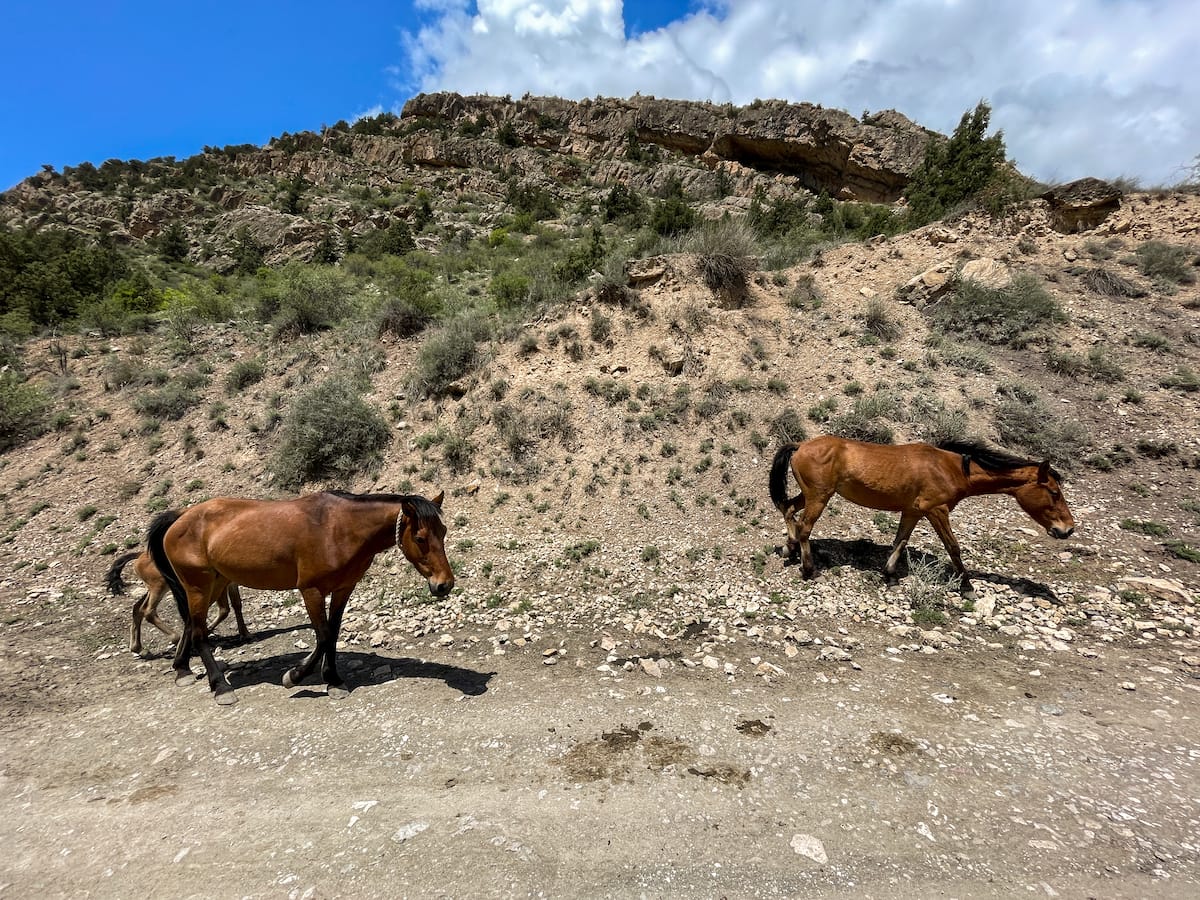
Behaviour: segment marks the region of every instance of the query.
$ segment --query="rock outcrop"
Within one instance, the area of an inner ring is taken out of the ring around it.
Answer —
[[[1052,188],[1040,195],[1040,199],[1046,200],[1049,206],[1051,226],[1056,230],[1068,234],[1088,231],[1098,226],[1113,212],[1120,208],[1120,203],[1123,193],[1120,189],[1102,180],[1088,177]]]
[[[167,227],[178,222],[186,232],[192,260],[219,269],[229,263],[235,230],[245,227],[271,263],[310,258],[328,233],[337,244],[386,228],[407,210],[387,197],[422,187],[440,203],[461,197],[504,196],[514,175],[522,184],[542,186],[569,203],[590,192],[592,203],[618,184],[644,195],[656,195],[675,180],[708,217],[745,213],[753,197],[784,200],[823,191],[838,199],[885,203],[898,200],[929,141],[942,139],[891,110],[859,120],[844,112],[803,103],[757,101],[745,107],[642,97],[572,101],[555,98],[507,98],[436,93],[411,98],[401,115],[275,138],[266,146],[211,147],[186,160],[116,161],[38,173],[0,196],[0,227],[62,227],[124,243],[153,243]]]

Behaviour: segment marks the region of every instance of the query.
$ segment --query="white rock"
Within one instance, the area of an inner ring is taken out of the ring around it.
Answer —
[[[822,842],[814,836],[806,834],[797,834],[792,837],[790,844],[792,848],[797,854],[808,858],[821,865],[828,863],[828,858]]]

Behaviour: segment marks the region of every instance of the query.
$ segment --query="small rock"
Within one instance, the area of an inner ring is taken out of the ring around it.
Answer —
[[[797,854],[808,858],[821,865],[827,864],[828,860],[823,844],[818,838],[807,834],[797,834],[792,837],[790,845]]]

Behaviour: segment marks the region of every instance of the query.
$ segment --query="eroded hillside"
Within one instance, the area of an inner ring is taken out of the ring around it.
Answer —
[[[353,326],[288,339],[248,321],[197,329],[184,349],[166,333],[107,338],[93,333],[34,340],[27,347],[27,370],[58,397],[53,431],[5,455],[0,475],[6,519],[4,584],[12,624],[61,623],[94,654],[122,648],[121,611],[102,595],[102,575],[117,550],[138,546],[152,513],[217,495],[279,496],[290,492],[272,480],[282,425],[298,395],[335,375],[366,377],[368,402],[386,413],[392,434],[377,472],[335,486],[357,490],[448,491],[449,546],[461,579],[453,598],[430,603],[403,562],[381,558],[362,585],[347,617],[347,642],[386,647],[432,630],[452,636],[464,623],[494,626],[505,639],[573,622],[604,622],[674,638],[701,621],[705,637],[684,644],[680,663],[754,667],[721,643],[739,633],[795,652],[816,638],[825,653],[851,653],[856,639],[822,629],[859,622],[882,623],[909,649],[1024,643],[1086,653],[1097,641],[1156,641],[1191,648],[1200,565],[1196,481],[1200,455],[1200,419],[1197,415],[1197,284],[1147,276],[1137,254],[1148,242],[1193,247],[1200,222],[1200,197],[1164,194],[1128,196],[1118,212],[1092,232],[1067,236],[1050,228],[1044,202],[1034,200],[999,222],[977,213],[895,237],[829,247],[808,262],[759,274],[734,308],[704,285],[699,256],[681,253],[631,261],[624,293],[586,289],[570,304],[478,344],[479,362],[435,398],[416,389],[411,376],[429,336],[401,340]],[[953,515],[980,597],[964,602],[946,582],[941,546],[923,525],[914,536],[912,574],[890,587],[878,575],[896,519],[836,501],[817,528],[820,575],[807,583],[775,553],[784,529],[765,492],[768,460],[780,441],[827,431],[900,441],[964,433],[1053,460],[1069,472],[1068,495],[1080,527],[1070,542],[1050,542],[1006,497],[968,500]],[[1046,292],[1058,317],[992,322],[982,331],[953,311],[956,297],[979,304],[1014,285]],[[249,607],[252,627],[298,614],[286,595],[263,595]],[[247,360],[261,362],[260,381],[244,377]],[[146,404],[175,387],[177,403]]]

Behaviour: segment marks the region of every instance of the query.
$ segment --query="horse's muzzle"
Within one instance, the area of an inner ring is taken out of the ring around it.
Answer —
[[[454,585],[453,581],[437,583],[430,581],[428,583],[430,592],[433,596],[441,598],[449,595],[453,589]]]
[[[1054,526],[1048,529],[1048,533],[1053,537],[1059,539],[1065,539],[1071,536],[1075,530],[1074,527],[1063,528],[1059,526]]]

